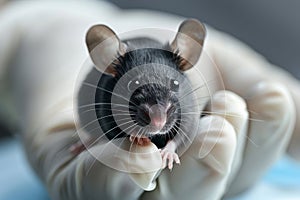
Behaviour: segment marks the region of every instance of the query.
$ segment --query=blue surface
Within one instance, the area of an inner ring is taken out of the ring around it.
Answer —
[[[271,183],[278,186],[279,187],[298,188],[300,192],[300,164],[293,160],[287,157],[285,157],[272,168],[268,174],[264,177],[264,181]],[[299,198],[300,200],[300,195]]]
[[[22,147],[17,141],[13,140],[5,140],[0,142],[0,200],[49,200],[47,193],[43,186],[34,174],[26,160]]]
[[[26,160],[22,147],[18,141],[12,139],[8,140],[0,141],[0,200],[49,200],[46,190],[37,178],[31,169]],[[252,189],[238,198],[234,198],[234,200],[250,200],[255,199],[257,200],[262,199],[266,200],[270,199],[275,200],[283,199],[288,200],[300,200],[300,164],[293,161],[286,157],[281,160],[267,173],[260,183],[259,183]]]
[[[259,183],[256,184],[255,187],[251,189],[237,198],[229,199],[232,200],[254,200],[252,199],[259,200],[300,200],[300,164],[287,157],[284,157],[272,167]]]

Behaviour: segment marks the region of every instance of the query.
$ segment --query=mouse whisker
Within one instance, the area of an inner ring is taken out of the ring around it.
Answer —
[[[199,89],[203,88],[203,87],[208,85],[211,82],[216,81],[214,79],[207,81],[208,82],[201,84],[203,85],[198,86],[195,88],[187,92],[181,97],[178,100],[180,101],[175,104],[180,103],[181,103],[183,98],[191,94]],[[196,96],[197,97],[191,100],[195,100],[193,101],[201,100],[207,98],[211,98],[211,95],[207,96],[202,96],[198,97]],[[217,83],[219,82],[214,82]]]
[[[124,104],[120,104],[110,103],[99,102],[97,103],[87,104],[79,106],[77,107],[80,109],[84,108],[89,107],[100,105],[113,105],[119,107],[124,107],[128,108],[128,105]]]
[[[88,146],[88,148],[92,146],[96,143],[103,137],[110,132],[119,127],[117,126],[115,127],[114,127],[104,133],[102,133],[104,134],[100,136]],[[113,139],[115,139],[126,130],[129,128],[133,127],[131,126],[138,124],[136,123],[126,128],[119,133],[111,139],[108,143],[112,142]],[[121,123],[120,126],[125,125],[133,121],[126,121],[128,122]],[[106,143],[105,145],[107,145]]]
[[[204,87],[205,86],[207,86],[207,84],[202,84],[204,85],[201,85],[193,89],[188,92],[187,92],[182,96],[179,98],[178,97],[178,102],[177,102],[173,105],[182,104],[184,100],[184,97],[186,97],[193,94],[193,92],[194,92]],[[207,99],[211,97],[212,96],[199,96],[201,97],[196,96],[194,97],[190,100],[195,101],[202,100],[207,98]],[[206,100],[202,103],[205,104],[207,103],[207,100]],[[195,102],[198,104],[199,106],[199,102]]]
[[[117,122],[119,122],[127,120],[131,120],[132,121],[131,117],[126,117],[128,118],[123,118],[121,119],[108,122],[105,124],[111,124]]]
[[[181,122],[190,122],[190,120],[189,119],[185,119],[181,118],[180,121]],[[181,123],[180,123],[180,125],[184,125]]]
[[[211,98],[211,96],[199,96],[201,97],[196,96],[196,98],[193,98],[194,101],[203,100],[207,101],[205,100]]]
[[[128,104],[129,105],[123,104],[108,103],[104,103],[98,102],[100,103],[95,103],[82,105],[77,107],[78,109],[79,110],[84,108],[89,107],[100,105],[113,105],[115,107],[122,107],[134,109],[136,107],[131,106]],[[61,112],[69,112],[74,111],[74,108],[69,108],[71,109],[66,109]]]
[[[178,108],[183,109],[192,109],[197,107],[201,105],[206,105],[207,103],[207,101],[203,102],[200,103],[199,101],[197,104],[191,105],[193,104],[184,105],[180,105],[180,107]],[[175,106],[178,102],[175,104],[174,104]]]
[[[137,122],[133,128],[130,128],[132,129],[128,131],[129,134],[127,135],[131,135],[136,128],[137,127],[136,124],[137,126]],[[119,143],[120,147],[123,143],[128,137],[124,137],[120,144]],[[129,154],[130,154],[131,146],[133,144],[130,144],[129,148],[128,152],[129,150]],[[140,128],[138,132],[142,129]],[[119,151],[115,152],[118,153],[118,152]]]
[[[116,122],[120,123],[119,122],[130,120],[131,120],[132,122],[131,117],[127,118],[124,118],[122,119],[109,122],[105,123],[107,124],[111,124]],[[88,131],[91,132],[92,132],[97,129],[101,129],[102,131],[101,127],[97,127]]]
[[[254,145],[257,147],[259,146],[247,135],[242,135],[248,139],[246,140],[248,140]],[[219,114],[224,115],[224,113],[213,112],[203,111],[204,113],[209,114]],[[248,120],[253,121],[263,122],[265,120],[261,120],[250,118],[248,118]],[[225,115],[229,116],[242,118],[241,116],[229,114],[225,113]]]
[[[95,120],[94,120],[86,125],[77,130],[74,134],[78,133],[80,129],[81,130],[85,128],[91,124],[93,122],[97,120],[99,119],[97,119]],[[96,157],[95,159],[87,171],[87,175],[88,174],[90,170],[96,161]],[[97,127],[89,131],[92,132],[96,130],[101,128],[102,127]],[[91,145],[87,146],[84,145],[84,143],[82,144],[86,147],[87,151],[88,149]],[[98,140],[106,134],[101,135],[103,136],[99,136],[101,137],[96,140]],[[122,133],[120,133],[115,136],[116,137],[120,134]],[[95,143],[94,141],[93,143]]]
[[[137,135],[136,133],[134,138],[137,138],[142,137],[145,131],[145,128],[144,130],[143,128],[141,133],[138,132]]]
[[[134,141],[136,139],[139,134],[140,131],[143,131],[141,133],[144,131],[141,127],[135,136],[134,134]],[[129,149],[129,154],[131,154],[131,150],[133,145],[133,142],[131,142]],[[128,158],[129,160],[129,157]]]
[[[216,81],[215,80],[212,80],[208,81],[192,89],[184,94],[182,94],[184,95],[180,97],[179,100],[182,99],[188,95],[189,95],[194,92],[206,86],[207,86],[208,83],[212,81]]]
[[[106,115],[102,117],[98,118],[96,118],[96,119],[89,122],[83,127],[81,128],[84,128],[99,120],[104,119],[109,117],[118,116],[132,116],[130,114],[126,114],[120,113],[122,114],[116,114]],[[76,132],[75,133],[76,135]]]
[[[105,148],[105,146],[106,146],[111,143],[113,139],[117,138],[122,132],[119,133],[111,140],[105,144],[103,150],[98,153],[100,154],[98,154],[96,159],[95,157],[94,163],[88,168],[90,169],[88,169],[86,174],[88,174],[88,173],[91,169],[93,165],[96,161],[97,160],[98,160],[97,158],[102,154]],[[102,136],[103,137],[106,133],[107,134],[107,131],[105,134],[96,139],[92,144],[87,147],[87,149],[91,147],[90,146],[94,145],[94,144],[100,140]],[[127,129],[131,128],[133,126],[137,124],[134,124],[132,125],[131,126],[126,128]],[[125,132],[125,129],[124,130]]]
[[[127,132],[130,133],[127,135],[130,135],[135,129],[137,125],[137,123],[134,123],[134,124],[124,129],[121,133],[129,129],[131,129]],[[119,145],[120,148],[122,144],[127,137],[123,139]],[[109,141],[112,142],[112,140],[116,138],[118,135],[117,135],[111,140]]]
[[[74,135],[79,134],[80,129],[81,130],[85,130],[84,129],[92,124],[97,121],[99,120],[97,119],[90,121],[86,124],[80,128],[76,130],[73,134]]]
[[[139,135],[142,135],[145,133],[145,129],[144,129],[141,127],[135,136],[134,139]],[[129,147],[129,152],[128,161],[130,157],[130,155],[132,152],[131,151],[133,144],[133,143],[132,141]],[[140,130],[142,132],[139,134]]]
[[[195,102],[195,103],[194,105],[188,104],[189,105],[184,105],[180,106],[180,108],[184,108],[193,107],[200,105],[205,104],[209,101],[205,100],[211,98],[209,97],[211,96],[202,96],[204,97],[193,98],[192,101],[204,100],[203,102]],[[179,101],[174,104],[175,105],[183,103],[181,102],[183,101]]]
[[[183,123],[181,123],[180,126],[183,127],[188,130],[189,128],[190,130],[190,127],[186,127],[188,126]],[[181,118],[181,122],[189,122],[189,120],[182,120]]]
[[[99,120],[97,117],[96,119],[91,121],[80,128],[76,130],[73,134],[75,135],[76,133],[77,135],[80,130],[83,130],[95,122]],[[104,135],[107,133],[102,134]],[[122,125],[124,124],[119,124]],[[107,117],[106,115],[105,117]],[[129,123],[128,121],[127,123]]]
[[[177,136],[182,142],[185,147],[186,145],[185,140],[179,135],[177,135]],[[174,129],[176,129],[173,131],[176,131],[176,134],[180,134],[178,129],[180,128],[176,125],[174,125]],[[176,135],[172,133],[171,134],[171,135],[173,138],[176,137]]]
[[[205,111],[200,112],[203,114],[210,114],[223,115],[233,117],[243,118],[239,115],[229,114],[230,113],[222,112],[217,112]],[[253,121],[262,122],[266,121],[264,120],[252,118],[248,118],[248,120]],[[201,113],[196,113],[190,112],[192,113],[180,113],[183,115],[197,115]]]
[[[79,114],[82,114],[93,111],[106,110],[118,111],[123,113],[127,113],[130,111],[126,110],[115,109],[111,108],[113,109],[107,108],[92,108],[94,109],[89,109],[85,110]]]
[[[177,125],[175,124],[174,126],[176,127],[181,131],[185,138],[187,138],[187,139],[191,144],[192,142],[185,132]],[[178,133],[180,133],[179,130]]]
[[[183,110],[189,110],[187,111],[192,110],[195,108],[196,108],[201,105],[204,105],[204,102],[203,104],[191,105],[180,106],[180,109]],[[205,103],[206,105],[206,102]]]
[[[110,117],[113,116],[111,117],[116,116],[131,116],[131,114],[125,113],[115,113],[117,114],[112,113],[114,114],[104,116],[100,118],[97,119],[100,119],[98,120],[103,119],[107,117]]]
[[[187,114],[194,115],[200,115],[203,111],[202,112],[200,111],[198,112],[181,112],[181,115],[189,115]]]
[[[133,105],[137,106],[134,102],[130,101],[131,100],[121,95],[114,92],[108,90],[104,88],[100,87],[96,85],[91,84],[86,82],[83,82],[83,86],[84,85],[98,89],[99,89],[106,92],[110,93],[123,99],[127,101],[128,102],[132,103]]]
[[[200,85],[195,88],[194,88],[187,92],[183,96],[179,98],[179,100],[185,97],[185,95],[188,95],[199,89],[204,88],[202,87],[207,86],[207,88],[209,88],[208,85],[213,84],[211,83],[216,84],[220,83],[216,80],[218,79],[210,79],[212,80],[207,80],[207,81]],[[200,99],[202,98],[201,96]],[[208,97],[210,97],[209,95]]]
[[[179,114],[183,117],[186,117],[190,116],[197,117],[198,116],[200,118],[202,114],[202,112],[200,111],[198,112],[182,112]]]
[[[243,118],[243,117],[239,115],[229,114],[225,112],[221,113],[223,112],[214,112],[208,111],[204,111],[201,113],[208,114],[219,114],[232,117]],[[260,122],[264,122],[266,121],[261,119],[249,118],[248,116],[248,120],[253,121]]]
[[[127,118],[125,118],[113,121],[106,123],[107,124],[111,124],[116,122],[120,122],[126,120],[131,120],[131,117]],[[88,131],[91,133],[96,130],[99,129],[101,129],[101,127],[98,127],[94,128]]]

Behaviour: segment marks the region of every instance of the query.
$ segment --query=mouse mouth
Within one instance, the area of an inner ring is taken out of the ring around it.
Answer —
[[[152,138],[159,135],[167,135],[169,139],[170,138],[173,138],[177,133],[180,127],[181,119],[180,121],[180,118],[169,124],[167,124],[167,125],[162,128],[164,129],[158,130],[152,130],[150,126],[144,127],[142,131],[144,133],[139,137],[146,137],[151,139]]]
[[[171,103],[168,103],[163,105],[159,104],[156,104],[152,105],[144,104],[140,105],[137,109],[133,110],[131,110],[131,117],[134,121],[136,123],[140,126],[143,127],[144,131],[151,135],[156,134],[162,134],[168,131],[169,127],[172,127],[174,119],[175,119],[173,115],[175,112],[174,106],[171,106]]]

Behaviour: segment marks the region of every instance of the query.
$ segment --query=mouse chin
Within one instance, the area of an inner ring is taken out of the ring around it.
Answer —
[[[153,126],[149,124],[146,126],[142,127],[141,132],[144,134],[141,134],[147,137],[151,137],[157,135],[161,135],[166,134],[175,126],[177,121],[179,120],[177,119],[175,120],[168,121],[161,129],[157,128],[159,127]]]
[[[164,132],[163,130],[163,132],[159,130],[157,131],[151,131],[147,133],[151,136],[158,134],[163,134]]]
[[[146,135],[151,136],[159,134],[165,134],[172,128],[170,127],[166,125],[167,126],[165,126],[160,130],[155,130],[155,128],[150,128],[150,126],[146,132]]]

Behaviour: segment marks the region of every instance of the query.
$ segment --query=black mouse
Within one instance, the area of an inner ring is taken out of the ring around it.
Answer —
[[[173,168],[173,162],[180,163],[178,155],[178,150],[184,146],[188,146],[196,133],[191,132],[192,127],[196,126],[195,118],[200,118],[200,111],[198,116],[193,114],[197,107],[190,81],[184,72],[193,67],[200,57],[206,32],[204,25],[195,19],[188,19],[181,24],[174,40],[170,43],[164,44],[154,39],[142,37],[129,39],[121,41],[115,33],[108,27],[104,25],[95,25],[88,30],[86,37],[86,43],[91,57],[96,69],[101,72],[96,88],[95,97],[95,110],[98,122],[102,130],[101,132],[110,140],[118,138],[127,138],[132,142],[142,145],[146,145],[152,142],[160,149],[164,165],[168,165],[169,170]]]

